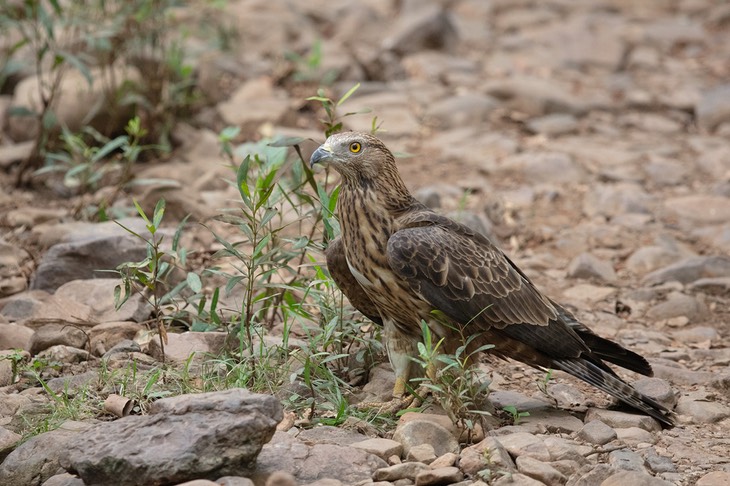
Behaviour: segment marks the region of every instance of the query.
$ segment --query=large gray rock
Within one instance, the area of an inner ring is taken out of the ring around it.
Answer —
[[[152,310],[148,301],[141,294],[133,294],[117,311],[114,300],[114,288],[122,282],[119,278],[95,278],[84,280],[75,280],[65,283],[57,289],[54,295],[58,298],[72,300],[89,306],[92,311],[92,319],[99,322],[128,321],[141,322],[148,318]]]
[[[691,283],[701,278],[723,277],[730,276],[730,258],[723,256],[701,256],[686,259],[659,269],[646,275],[642,282],[645,285],[655,285],[670,281],[677,281],[684,284]]]
[[[103,236],[83,240],[57,244],[50,248],[43,258],[37,269],[31,288],[53,292],[65,283],[73,280],[99,278],[110,276],[107,270],[115,270],[118,265],[125,262],[134,262],[143,260],[147,254],[146,244],[139,239],[132,236]]]
[[[227,391],[179,396],[160,400],[152,404],[149,416],[132,416],[94,426],[84,436],[84,440],[72,443],[62,458],[63,467],[78,474],[88,486],[109,484],[124,485],[146,484],[151,485],[175,483],[198,478],[215,478],[225,475],[238,475],[254,462],[264,444],[270,440],[283,414],[281,404],[272,396],[255,394],[243,389],[231,389]]]

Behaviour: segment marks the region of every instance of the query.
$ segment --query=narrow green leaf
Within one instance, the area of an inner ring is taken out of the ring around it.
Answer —
[[[343,103],[350,97],[360,88],[361,84],[359,82],[351,88],[341,97],[337,103],[337,106],[339,106]]]
[[[157,203],[154,210],[153,219],[152,223],[155,229],[159,228],[164,214],[166,203],[163,197]]]

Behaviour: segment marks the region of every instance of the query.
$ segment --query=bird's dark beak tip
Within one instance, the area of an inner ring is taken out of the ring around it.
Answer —
[[[314,165],[326,159],[331,156],[331,152],[320,146],[313,153],[310,159],[310,168],[314,168]]]

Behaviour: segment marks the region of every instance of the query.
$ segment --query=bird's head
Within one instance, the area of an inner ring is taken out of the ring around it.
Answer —
[[[342,132],[330,136],[312,155],[310,159],[310,166],[320,163],[327,163],[340,173],[347,180],[374,180],[380,175],[395,172],[395,164],[393,155],[379,139],[371,135],[357,132]]]

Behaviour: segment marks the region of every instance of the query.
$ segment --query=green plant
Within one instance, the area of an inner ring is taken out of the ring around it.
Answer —
[[[292,80],[296,82],[309,82],[318,81],[319,84],[327,86],[332,84],[336,79],[339,73],[334,69],[330,69],[323,72],[321,68],[322,62],[322,43],[321,39],[316,39],[313,43],[308,53],[304,56],[292,51],[285,53],[285,58],[294,64],[294,71],[292,75]]]
[[[153,317],[159,336],[161,352],[164,360],[164,347],[167,341],[166,323],[172,321],[177,315],[173,313],[166,313],[162,306],[168,305],[175,310],[173,298],[184,288],[188,287],[197,293],[203,289],[199,274],[188,272],[186,278],[169,290],[169,284],[176,268],[184,268],[187,257],[187,251],[179,246],[180,237],[186,223],[187,217],[180,223],[173,237],[170,249],[163,249],[162,244],[164,237],[159,232],[165,209],[165,200],[160,198],[150,219],[138,203],[134,201],[135,208],[146,224],[150,237],[145,237],[117,222],[123,228],[129,233],[145,242],[147,249],[147,257],[139,262],[127,262],[120,265],[117,270],[122,278],[122,283],[115,288],[115,305],[118,310],[133,293],[139,293],[152,305]]]
[[[515,405],[507,405],[509,406],[504,406],[502,410],[508,413],[511,417],[513,425],[518,425],[521,420],[526,417],[530,416],[529,412],[525,411],[519,412]]]
[[[412,359],[423,367],[427,376],[419,379],[425,388],[433,393],[454,423],[467,431],[469,438],[475,431],[477,422],[486,430],[485,418],[489,415],[487,397],[489,389],[489,380],[474,366],[478,361],[478,354],[494,347],[490,344],[475,346],[476,335],[465,336],[464,327],[455,327],[435,311],[434,318],[458,332],[460,345],[451,353],[445,352],[445,344],[444,337],[434,343],[433,335],[427,323],[421,322],[423,341],[418,343],[419,356]]]
[[[11,383],[15,383],[19,379],[21,364],[28,360],[28,353],[21,349],[13,349],[4,354],[0,354],[0,360],[6,360],[10,361],[11,367]]]

